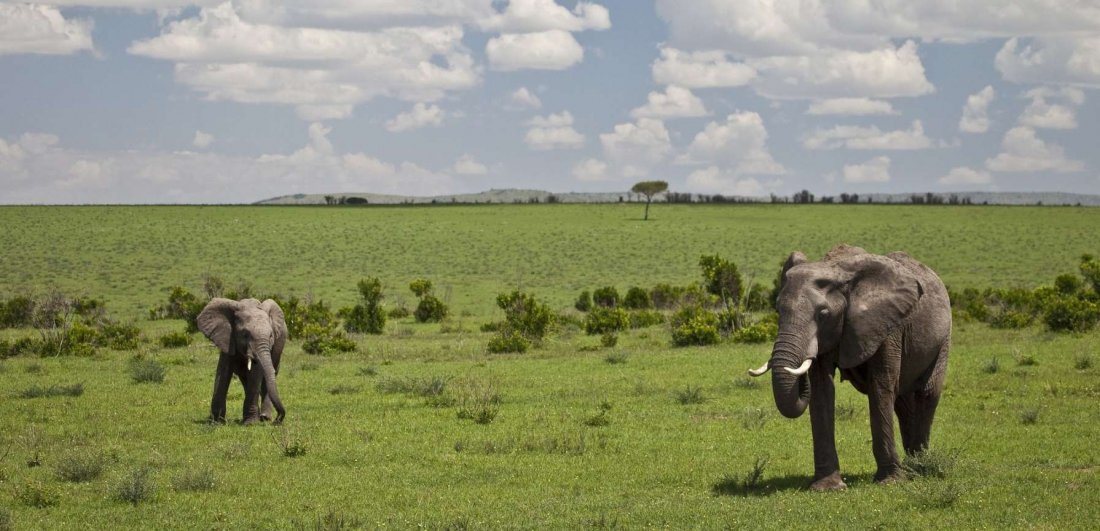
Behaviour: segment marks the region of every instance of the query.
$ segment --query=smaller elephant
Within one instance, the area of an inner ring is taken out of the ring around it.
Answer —
[[[220,352],[215,378],[210,414],[210,421],[225,422],[227,390],[234,373],[245,387],[242,423],[249,424],[263,420],[271,420],[272,405],[277,412],[276,423],[282,423],[286,412],[277,388],[276,377],[288,333],[283,312],[275,301],[268,299],[262,302],[251,298],[238,301],[222,298],[213,298],[197,317],[197,324],[200,331],[216,345]]]
[[[849,380],[858,391],[868,396],[873,453],[877,464],[876,481],[890,481],[904,477],[896,450],[894,435],[894,418],[896,413],[905,453],[913,455],[928,447],[930,431],[944,383],[951,336],[951,310],[945,286],[933,271],[901,251],[884,256],[871,254],[859,248],[841,245],[831,250],[822,261],[809,262],[801,252],[793,252],[786,262],[776,306],[779,316],[779,329],[770,360],[760,368],[748,371],[755,377],[772,370],[772,387],[776,408],[786,417],[797,418],[809,407],[815,469],[811,490],[833,490],[846,488],[840,474],[834,434],[835,407],[834,374],[839,369],[841,380]]]

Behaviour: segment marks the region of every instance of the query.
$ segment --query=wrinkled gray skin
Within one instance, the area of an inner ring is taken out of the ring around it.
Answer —
[[[226,396],[232,376],[236,374],[245,387],[242,423],[249,424],[262,420],[270,420],[272,405],[277,412],[276,424],[285,418],[285,410],[278,392],[276,377],[287,335],[287,329],[282,309],[271,298],[261,302],[255,299],[232,300],[214,297],[197,317],[198,328],[218,347],[220,354],[215,376],[210,417],[213,422],[224,422],[226,413]]]
[[[784,282],[777,300],[779,331],[769,363],[775,404],[783,415],[794,419],[810,408],[815,470],[811,490],[845,489],[836,452],[834,429],[834,373],[839,368],[842,380],[849,380],[857,390],[868,396],[874,458],[877,464],[876,481],[887,482],[903,478],[894,438],[894,417],[896,413],[905,452],[911,455],[927,448],[931,426],[944,382],[950,342],[951,314],[947,291],[935,272],[900,251],[884,256],[869,254],[857,247],[837,246],[820,262],[808,262],[801,252],[792,252],[784,267]],[[798,377],[789,371],[812,359],[808,372]]]

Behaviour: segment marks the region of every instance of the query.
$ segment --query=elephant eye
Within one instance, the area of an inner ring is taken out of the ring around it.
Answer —
[[[822,308],[818,313],[818,317],[822,319],[829,317],[830,313],[831,313],[828,308]]]

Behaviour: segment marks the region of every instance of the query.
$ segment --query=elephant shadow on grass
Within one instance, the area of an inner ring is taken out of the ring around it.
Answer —
[[[808,491],[813,479],[811,475],[791,475],[775,477],[753,479],[750,474],[743,476],[726,475],[711,486],[711,491],[714,496],[759,497],[766,497],[780,492],[799,491]],[[873,483],[873,474],[865,473],[844,477],[853,486]]]

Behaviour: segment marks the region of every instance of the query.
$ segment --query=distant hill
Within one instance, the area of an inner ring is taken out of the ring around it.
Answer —
[[[643,200],[642,196],[628,192],[579,192],[553,193],[541,190],[515,189],[495,189],[477,193],[430,196],[411,196],[365,193],[299,194],[271,198],[255,203],[266,205],[324,205],[330,203],[389,205],[406,204],[450,204],[454,203],[483,204],[546,203],[550,202],[571,203],[609,203]],[[1100,195],[1078,194],[1059,192],[958,192],[934,194],[946,200],[952,196],[962,199],[967,199],[974,204],[1011,205],[1067,205],[1100,206]],[[893,194],[872,193],[860,195],[859,203],[865,203],[869,196],[873,203],[908,204],[914,196],[925,197],[927,193],[903,193]],[[771,197],[719,197],[724,201],[755,202],[771,202]],[[681,198],[690,196],[694,202],[706,202],[717,197],[710,195],[680,193]],[[821,195],[814,200],[820,201]]]

